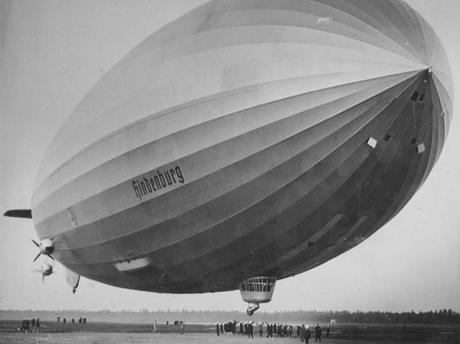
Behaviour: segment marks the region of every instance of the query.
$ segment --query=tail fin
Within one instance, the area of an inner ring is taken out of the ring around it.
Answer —
[[[12,210],[9,210],[4,213],[4,216],[9,217],[23,218],[30,219],[32,218],[32,211],[29,209],[16,209]]]

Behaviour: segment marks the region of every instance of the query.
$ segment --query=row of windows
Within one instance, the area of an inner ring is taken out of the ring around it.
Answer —
[[[253,284],[252,283],[250,284],[243,284],[241,285],[241,289],[242,291],[261,292],[270,292],[272,287],[271,284],[266,283],[268,284],[257,283]]]
[[[418,98],[419,103],[420,102],[423,102],[425,97],[425,96],[426,95],[422,94],[421,93],[419,98],[419,94],[420,93],[416,92],[412,95],[411,100],[412,101],[416,102]]]
[[[241,291],[262,292],[270,292],[273,287],[274,287],[276,280],[275,278],[254,278],[245,281],[241,283]]]

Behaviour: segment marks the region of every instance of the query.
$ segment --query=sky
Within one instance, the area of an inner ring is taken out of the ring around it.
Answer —
[[[94,84],[117,62],[146,37],[168,22],[206,1],[202,0],[134,1],[106,0],[90,1],[28,0],[0,1],[0,212],[14,208],[30,208],[32,187],[40,160],[59,127]],[[458,110],[459,95],[456,91],[455,109],[449,136],[441,157],[427,181],[401,213],[361,245],[315,269],[277,283],[272,303],[261,306],[264,311],[304,310],[419,311],[449,308],[460,312],[460,176],[460,122]],[[246,306],[238,291],[196,295],[170,295],[126,290],[105,285],[82,278],[78,291],[74,296],[65,280],[65,268],[54,262],[55,273],[42,284],[39,269],[42,259],[32,263],[37,251],[31,240],[37,238],[32,221],[0,217],[0,309],[57,309],[114,310],[167,309],[244,310]],[[457,40],[460,35],[460,2],[456,0],[410,0],[406,1],[430,22],[443,42],[452,66],[455,89],[460,91],[460,47]]]

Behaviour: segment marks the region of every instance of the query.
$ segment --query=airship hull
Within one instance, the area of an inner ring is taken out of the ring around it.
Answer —
[[[40,238],[54,238],[56,258],[69,269],[94,280],[126,288],[175,293],[222,291],[236,289],[241,281],[256,276],[288,277],[312,269],[362,242],[396,215],[424,182],[442,151],[452,113],[450,71],[441,46],[430,26],[401,1],[372,2],[362,7],[354,1],[244,1],[212,1],[181,17],[148,38],[111,70],[87,95],[57,135],[41,165],[33,197],[33,218]],[[398,15],[410,19],[403,23],[398,20]]]

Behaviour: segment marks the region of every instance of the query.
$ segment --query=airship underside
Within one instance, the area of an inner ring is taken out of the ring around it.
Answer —
[[[238,289],[241,282],[257,275],[281,279],[312,269],[362,242],[396,215],[424,182],[441,153],[452,114],[452,83],[445,53],[430,25],[402,1],[308,0],[265,1],[253,0],[211,1],[181,17],[150,36],[115,66],[86,96],[55,137],[40,167],[32,202],[33,220],[40,238],[54,241],[54,257],[69,269],[91,279],[126,288],[171,293],[197,293]]]

